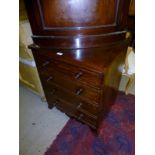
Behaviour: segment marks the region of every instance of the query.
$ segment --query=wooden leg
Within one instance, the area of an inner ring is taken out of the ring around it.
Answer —
[[[128,92],[130,87],[132,84],[134,80],[134,75],[133,73],[130,77],[129,75],[129,79],[126,86],[125,90],[125,94],[128,95],[130,93]]]
[[[48,108],[51,109],[55,106],[48,104]]]
[[[43,102],[47,102],[46,98],[45,97],[41,97],[41,101]]]

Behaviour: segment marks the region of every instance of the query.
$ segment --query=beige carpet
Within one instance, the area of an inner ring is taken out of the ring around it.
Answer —
[[[19,103],[20,101],[19,109],[20,107],[20,126],[19,124],[20,130],[20,135],[19,133],[20,139],[20,155],[43,155],[46,149],[56,137],[56,136],[61,130],[69,119],[65,114],[59,111],[55,108],[51,109],[50,111],[47,107],[47,103],[42,102],[39,96],[38,96],[34,94],[30,91],[22,86],[20,86]]]

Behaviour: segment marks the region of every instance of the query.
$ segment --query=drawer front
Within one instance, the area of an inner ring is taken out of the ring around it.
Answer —
[[[58,86],[53,84],[51,85],[50,86],[44,83],[43,86],[45,91],[46,97],[49,103],[51,103],[56,104],[53,101],[62,99],[63,100],[70,104],[78,111],[83,112],[87,114],[92,115],[92,117],[97,118],[98,114],[100,110],[99,106],[95,105],[91,103],[89,103],[81,99],[80,99],[76,96],[68,92],[67,92]]]
[[[78,120],[89,125],[90,126],[95,129],[97,128],[98,120],[90,115],[85,113],[78,110],[71,104],[70,104],[67,102],[61,99],[55,98],[55,105],[56,107],[70,116],[74,117]]]
[[[102,80],[100,74],[86,70],[80,67],[76,66],[66,63],[60,61],[56,61],[53,59],[49,57],[41,55],[39,55],[39,52],[33,52],[34,57],[38,68],[44,70],[48,69],[49,70],[53,69],[58,71],[62,73],[72,80],[77,82],[78,81],[90,86],[99,88],[103,86],[101,84]]]
[[[45,72],[41,70],[41,72],[39,69],[40,75],[40,77],[43,83],[54,84],[54,83],[61,86],[61,87],[65,89],[78,97],[79,97],[92,102],[93,101],[98,103],[100,100],[101,94],[102,92],[98,90],[91,88],[85,85],[75,81],[70,80],[67,76],[61,73],[54,70],[47,71],[46,69],[46,72]]]

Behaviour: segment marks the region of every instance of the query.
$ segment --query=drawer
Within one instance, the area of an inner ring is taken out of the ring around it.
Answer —
[[[73,106],[67,102],[61,99],[57,99],[55,103],[56,103],[55,105],[56,107],[70,116],[74,117],[78,120],[82,122],[87,124],[93,128],[96,129],[98,120],[90,115],[85,113],[78,110]]]
[[[47,84],[43,84],[43,85],[45,92],[47,100],[50,103],[54,103],[54,101],[59,99],[59,100],[61,99],[72,105],[77,111],[83,112],[87,114],[92,115],[92,117],[97,118],[98,115],[101,108],[99,108],[99,106],[83,100],[74,95],[69,93],[70,92],[67,92],[58,86],[53,84],[50,86],[45,85]]]
[[[53,69],[62,73],[72,80],[75,81],[81,82],[87,85],[94,87],[101,88],[102,86],[102,79],[101,75],[95,72],[90,71],[78,66],[75,66],[71,64],[60,61],[57,61],[53,59],[42,54],[41,56],[39,53],[40,52],[33,52],[37,66],[39,69],[45,72],[46,72],[46,69],[51,70]]]
[[[39,70],[40,74],[40,77],[43,83],[48,83],[49,85],[54,84],[60,85],[60,86],[68,91],[69,91],[73,94],[79,97],[92,102],[93,101],[98,103],[100,101],[101,93],[103,93],[99,90],[94,89],[83,84],[69,79],[67,76],[61,73],[54,70],[47,71],[46,69],[46,72],[40,71]]]

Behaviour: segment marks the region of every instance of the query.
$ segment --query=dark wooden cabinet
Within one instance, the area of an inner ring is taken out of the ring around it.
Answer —
[[[25,0],[25,3],[33,33],[32,39],[33,37],[34,44],[29,46],[32,50],[46,96],[48,102],[49,108],[55,106],[66,113],[70,116],[74,117],[82,122],[87,124],[92,128],[97,129],[100,122],[110,109],[113,104],[114,104],[120,82],[122,66],[123,65],[129,40],[126,36],[127,28],[127,24],[130,2],[129,0],[51,0]]]

